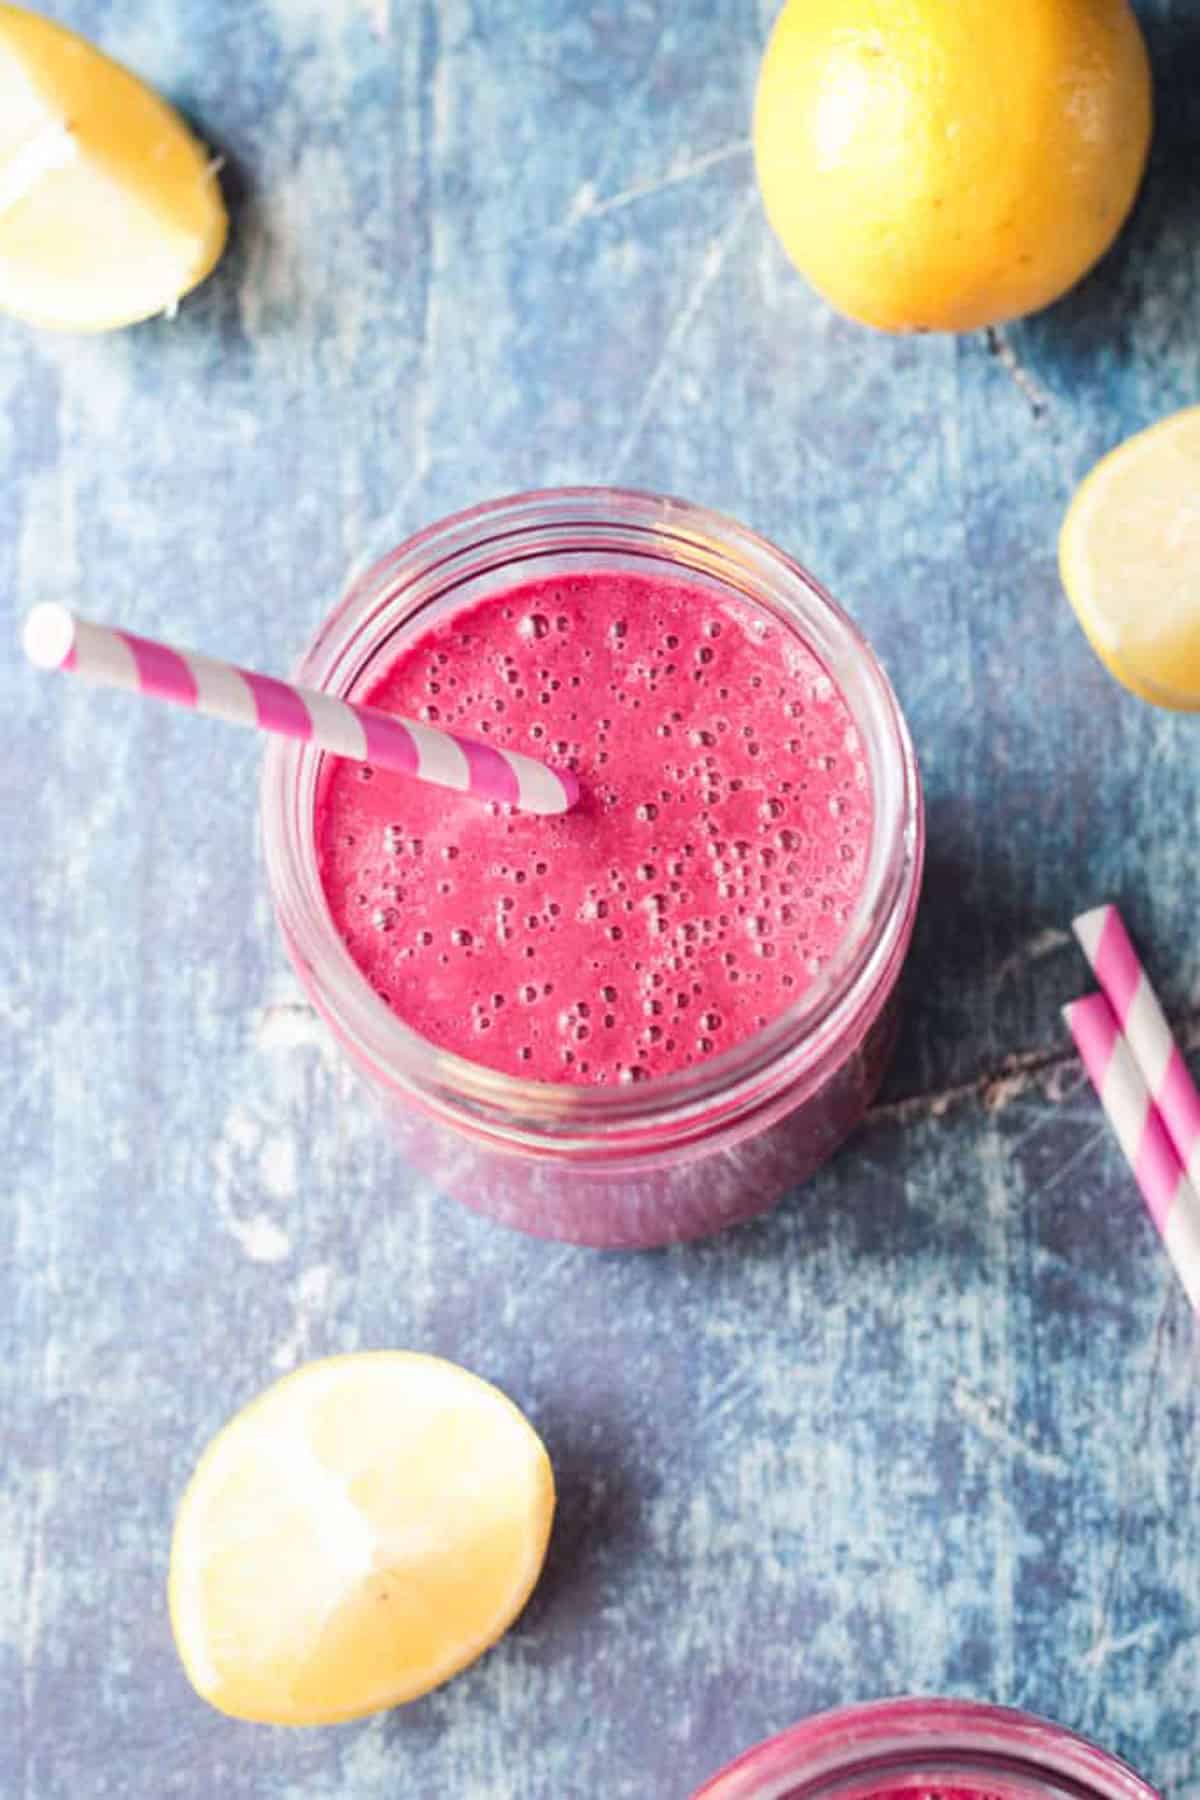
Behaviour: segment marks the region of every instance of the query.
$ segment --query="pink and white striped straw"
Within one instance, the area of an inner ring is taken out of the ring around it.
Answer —
[[[127,689],[189,707],[206,715],[307,741],[325,751],[535,814],[560,815],[573,807],[580,794],[576,777],[526,756],[196,654],[80,618],[62,605],[46,602],[34,608],[25,621],[22,641],[28,658],[41,669],[70,671],[95,683]]]
[[[1062,1008],[1085,1067],[1194,1309],[1200,1312],[1200,1198],[1185,1171],[1107,998],[1098,992]]]
[[[1073,928],[1101,988],[1109,1002],[1192,1185],[1200,1191],[1200,1095],[1116,906],[1107,904],[1084,913],[1073,921]]]

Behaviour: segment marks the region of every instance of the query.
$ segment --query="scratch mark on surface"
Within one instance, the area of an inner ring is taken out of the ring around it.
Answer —
[[[958,1414],[984,1438],[1013,1457],[1023,1461],[1039,1473],[1058,1479],[1067,1479],[1071,1472],[1064,1458],[1029,1441],[1006,1421],[1002,1405],[997,1399],[977,1393],[962,1381],[957,1381],[952,1392],[952,1402]]]
[[[1132,1648],[1139,1648],[1150,1644],[1158,1634],[1159,1626],[1157,1621],[1149,1621],[1119,1637],[1102,1636],[1096,1639],[1083,1656],[1084,1665],[1091,1668],[1100,1668],[1112,1657]]]
[[[1039,962],[1058,949],[1074,943],[1070,931],[1057,927],[1047,927],[1037,933],[998,965],[992,977],[993,985],[997,987],[1012,975],[1027,965]]]
[[[642,102],[657,76],[661,60],[671,29],[671,15],[664,14],[653,43],[645,57],[641,74],[625,92],[623,104],[611,110],[609,126],[600,153],[592,180],[583,185],[594,193],[605,182],[621,147],[628,141],[628,122],[642,113]]]
[[[272,1353],[272,1366],[282,1372],[293,1368],[310,1345],[313,1327],[328,1304],[334,1273],[330,1264],[317,1264],[301,1273],[294,1288],[294,1316],[292,1328]]]
[[[1078,1068],[1078,1060],[1070,1049],[1055,1048],[1015,1053],[1004,1058],[999,1069],[941,1089],[921,1092],[872,1107],[866,1115],[866,1125],[903,1125],[928,1117],[940,1120],[952,1107],[968,1102],[978,1102],[991,1112],[997,1112],[1062,1068]]]
[[[1041,1188],[1041,1198],[1044,1198],[1062,1186],[1068,1176],[1102,1144],[1112,1140],[1111,1129],[1105,1119],[1095,1130],[1054,1172]]]
[[[1065,1046],[1017,1052],[1003,1058],[999,1067],[965,1081],[875,1104],[866,1114],[864,1126],[904,1125],[926,1118],[940,1119],[956,1105],[972,1102],[981,1103],[987,1112],[997,1113],[1035,1087],[1054,1105],[1073,1094],[1083,1083],[1080,1062],[1073,1049]],[[1200,1014],[1193,1011],[1172,1028],[1182,1050],[1189,1053],[1200,1045]]]
[[[984,1112],[990,1115],[998,1114],[1006,1110],[1009,1105],[1022,1098],[1036,1085],[1040,1085],[1040,1075],[1050,1071],[1040,1072],[1017,1070],[1010,1074],[998,1076],[989,1082],[981,1094],[981,1102]],[[1060,1092],[1056,1097],[1056,1102],[1063,1098]]]
[[[1030,1124],[1009,1141],[1007,1151],[1009,1158],[1014,1158],[1038,1138],[1048,1127],[1066,1120],[1095,1131],[1097,1115],[1094,1104],[1085,1111],[1064,1107],[1063,1102],[1073,1094],[1085,1089],[1090,1095],[1090,1087],[1081,1071],[1076,1071],[1073,1083],[1069,1086],[1063,1086],[1056,1071],[1052,1083],[1047,1083],[1044,1095],[1048,1105],[1040,1108]],[[1052,1084],[1055,1091],[1049,1091]]]
[[[1025,368],[1002,327],[989,327],[986,332],[987,349],[990,355],[995,358],[1010,376],[1028,403],[1035,422],[1041,422],[1050,405],[1050,398]]]
[[[677,355],[721,272],[738,237],[744,228],[755,200],[754,190],[748,190],[742,197],[725,229],[710,245],[704,257],[699,275],[687,300],[676,317],[666,336],[658,359],[648,377],[641,401],[614,458],[614,471],[620,475],[637,444],[657,401],[660,388],[670,371]]]
[[[624,208],[641,200],[695,179],[715,167],[748,153],[751,147],[749,138],[743,138],[718,147],[689,161],[672,164],[665,175],[629,187],[609,196],[598,197],[594,181],[585,182],[578,190],[563,222],[563,228],[569,230],[590,219]]]

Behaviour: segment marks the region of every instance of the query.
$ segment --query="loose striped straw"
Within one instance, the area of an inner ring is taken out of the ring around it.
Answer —
[[[1200,1095],[1116,907],[1108,903],[1076,917],[1072,927],[1111,1007],[1192,1185],[1200,1191]]]
[[[1062,1008],[1085,1067],[1194,1309],[1200,1311],[1200,1199],[1187,1175],[1106,996],[1097,992]]]
[[[38,668],[70,671],[95,683],[127,689],[167,700],[213,717],[306,741],[325,751],[536,814],[553,815],[568,812],[578,799],[578,784],[572,773],[554,770],[532,758],[202,656],[79,618],[62,605],[44,602],[27,615],[23,635],[24,652]]]

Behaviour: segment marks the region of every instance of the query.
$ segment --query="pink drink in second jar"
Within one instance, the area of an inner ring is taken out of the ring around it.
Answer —
[[[1028,1714],[969,1701],[901,1698],[841,1709],[814,1717],[746,1752],[694,1793],[692,1800],[836,1800],[1067,1800],[1160,1800],[1152,1788],[1124,1764],[1064,1728]]]
[[[629,1083],[687,1068],[742,1043],[800,998],[836,948],[862,888],[872,829],[872,791],[858,732],[844,698],[820,662],[790,631],[734,594],[719,596],[681,579],[602,570],[528,581],[452,615],[409,643],[367,695],[371,704],[578,770],[584,798],[569,816],[550,819],[503,811],[347,762],[330,762],[319,797],[316,827],[322,880],[336,927],[364,975],[402,1021],[436,1046],[518,1078],[569,1084]]]

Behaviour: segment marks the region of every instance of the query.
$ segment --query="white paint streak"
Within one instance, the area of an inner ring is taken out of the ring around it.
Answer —
[[[282,1230],[262,1213],[243,1220],[230,1214],[223,1221],[250,1261],[271,1264],[286,1260],[291,1252],[291,1242]]]
[[[243,1152],[252,1151],[258,1143],[261,1133],[261,1129],[255,1119],[241,1107],[235,1104],[227,1117],[226,1132],[229,1143],[235,1148]]]
[[[294,1286],[294,1313],[292,1328],[272,1353],[272,1366],[282,1372],[294,1367],[309,1346],[314,1325],[328,1305],[334,1274],[331,1265],[317,1264],[302,1272]]]
[[[284,1002],[264,1006],[258,1013],[255,1026],[255,1042],[258,1049],[265,1052],[286,1051],[308,1048],[328,1051],[330,1047],[326,1030],[319,1016],[311,1006],[301,1002]]]
[[[293,1200],[297,1191],[297,1152],[294,1138],[289,1135],[277,1135],[264,1144],[260,1159],[260,1174],[264,1189],[273,1198],[280,1200]]]
[[[284,1261],[291,1254],[291,1243],[285,1232],[263,1212],[243,1213],[234,1202],[240,1188],[241,1165],[263,1154],[264,1131],[260,1123],[236,1102],[226,1116],[224,1130],[213,1146],[212,1159],[214,1176],[213,1197],[219,1222],[250,1262],[272,1264]]]
[[[35,1742],[35,1711],[36,1687],[44,1609],[46,1570],[46,1530],[48,1518],[57,1491],[58,1477],[53,1469],[44,1466],[38,1473],[35,1484],[32,1515],[29,1521],[30,1547],[25,1589],[24,1623],[21,1642],[22,1678],[22,1699],[28,1743]],[[34,1759],[30,1757],[25,1761],[25,1783],[27,1800],[33,1800]]]
[[[570,228],[583,219],[595,213],[598,203],[596,187],[594,181],[588,180],[581,184],[574,197],[563,224]]]
[[[128,366],[112,354],[111,338],[75,337],[68,334],[47,333],[39,341],[39,355],[55,368],[63,397],[63,410],[81,436],[86,428],[87,440],[118,437],[124,428],[130,401]],[[122,530],[136,541],[149,541],[161,527],[161,510],[149,504],[142,505],[136,492],[122,494]]]

